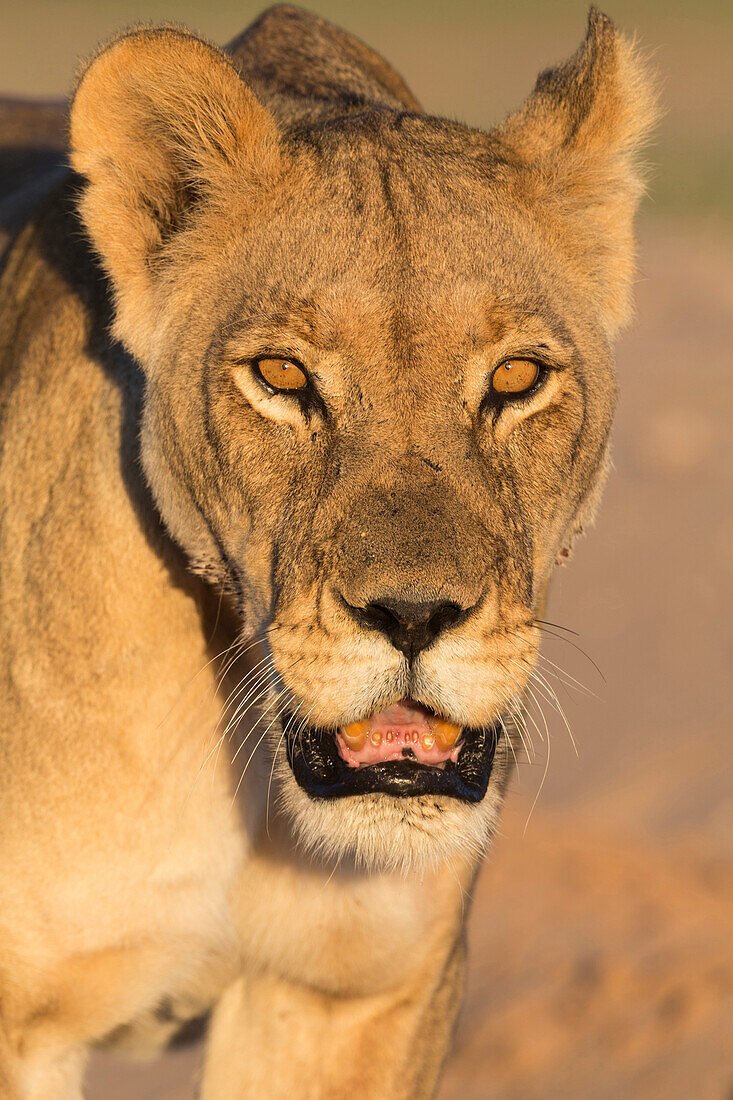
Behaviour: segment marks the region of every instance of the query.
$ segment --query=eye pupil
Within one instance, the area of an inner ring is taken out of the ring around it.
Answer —
[[[307,385],[308,380],[304,370],[297,363],[282,358],[264,358],[257,360],[257,367],[260,374],[267,384],[276,390],[290,392],[302,389]]]

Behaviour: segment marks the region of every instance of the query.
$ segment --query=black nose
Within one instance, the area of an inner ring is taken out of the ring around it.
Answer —
[[[394,646],[405,654],[409,661],[413,661],[420,651],[426,648],[442,630],[456,623],[465,613],[463,608],[454,602],[446,601],[413,602],[381,597],[378,601],[371,602],[362,608],[349,605],[356,618],[366,627],[379,630],[386,635]]]

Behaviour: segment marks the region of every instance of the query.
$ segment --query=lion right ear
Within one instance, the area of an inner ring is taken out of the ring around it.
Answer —
[[[274,119],[250,91],[221,50],[174,26],[130,31],[107,46],[88,64],[78,83],[71,110],[70,135],[72,166],[88,181],[80,205],[81,217],[112,281],[117,301],[116,331],[135,352],[142,349],[135,332],[152,306],[155,259],[200,205],[219,206],[231,215],[233,203],[249,203],[260,180],[272,179],[279,161],[277,128]]]
[[[539,185],[537,196],[548,222],[556,215],[561,245],[572,254],[574,262],[587,273],[589,287],[593,287],[599,316],[610,337],[628,319],[634,268],[633,219],[644,186],[638,153],[658,116],[657,81],[642,52],[616,31],[610,19],[591,7],[585,41],[570,61],[541,74],[534,90],[522,108],[493,132],[514,154],[527,171],[527,186]]]

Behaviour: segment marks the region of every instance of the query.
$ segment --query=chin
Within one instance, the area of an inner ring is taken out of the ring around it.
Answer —
[[[511,727],[499,720],[477,727],[463,727],[410,698],[400,699],[376,714],[334,729],[304,725],[291,715],[284,715],[276,765],[281,806],[292,824],[298,844],[313,857],[328,863],[349,862],[364,870],[406,873],[430,869],[444,863],[464,860],[471,865],[483,856],[495,831],[514,758]]]

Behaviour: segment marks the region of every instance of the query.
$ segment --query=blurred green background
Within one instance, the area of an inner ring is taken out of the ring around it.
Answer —
[[[441,3],[436,0],[372,0],[368,3],[343,0],[323,0],[306,6],[356,33],[388,58],[404,76],[428,110],[484,127],[504,116],[526,96],[539,69],[571,53],[583,36],[587,7],[583,0],[498,0],[494,3],[466,0]],[[703,218],[731,218],[731,180],[733,176],[731,62],[733,42],[733,4],[712,0],[677,4],[654,0],[609,0],[605,7],[610,17],[652,49],[663,80],[666,113],[651,158],[653,186],[645,214],[671,212]],[[27,4],[4,0],[0,44],[0,91],[43,97],[65,93],[71,85],[76,64],[101,40],[134,22],[178,21],[223,45],[266,6],[253,0],[218,0],[205,4],[190,0],[31,0]]]

